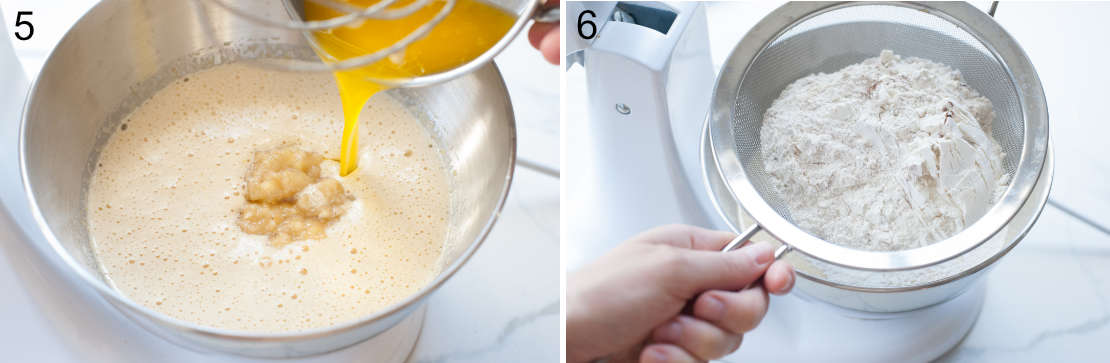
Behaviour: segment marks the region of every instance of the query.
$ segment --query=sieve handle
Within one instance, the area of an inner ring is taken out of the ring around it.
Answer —
[[[742,247],[748,243],[755,234],[763,230],[762,226],[758,224],[753,224],[753,225],[738,235],[725,246],[722,250],[722,252],[728,252]],[[775,250],[774,257],[776,260],[791,249],[790,246],[784,243]]]
[[[748,228],[728,243],[722,250],[722,252],[728,252],[742,247],[748,243],[755,234],[763,230],[762,226],[757,223]],[[774,259],[777,260],[785,253],[791,249],[789,245],[783,244],[773,252]],[[760,277],[748,285],[743,288],[746,289],[762,284],[763,276]]]

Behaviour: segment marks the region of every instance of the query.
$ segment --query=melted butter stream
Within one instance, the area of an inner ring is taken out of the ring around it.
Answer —
[[[412,43],[403,50],[365,67],[335,72],[344,118],[340,157],[340,176],[346,176],[357,168],[358,132],[358,120],[362,108],[372,96],[390,88],[374,80],[404,79],[442,72],[462,65],[478,57],[498,42],[513,25],[515,18],[507,12],[478,0],[456,0],[454,7],[426,36]],[[434,1],[407,17],[389,20],[367,19],[356,25],[338,27],[313,33],[314,45],[319,56],[326,62],[337,62],[372,53],[390,46],[433,18],[446,4],[444,0]],[[305,1],[305,13],[307,20],[325,20],[342,14],[326,6],[310,1]],[[378,0],[339,0],[363,8],[376,4]],[[388,8],[395,9],[412,4],[414,0],[401,0]]]

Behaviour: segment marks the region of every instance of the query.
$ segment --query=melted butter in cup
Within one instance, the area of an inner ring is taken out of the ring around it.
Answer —
[[[358,148],[358,120],[367,100],[388,88],[374,80],[402,79],[443,72],[463,65],[486,52],[506,35],[516,18],[503,10],[477,0],[457,0],[446,17],[423,37],[409,45],[403,50],[362,68],[335,72],[344,114],[344,131],[340,147],[340,174],[345,176],[356,169],[357,159],[353,154]],[[350,26],[342,26],[313,33],[313,45],[323,61],[334,62],[366,55],[391,46],[433,19],[445,5],[446,1],[433,1],[411,15],[397,19],[367,19]],[[310,1],[304,4],[306,20],[315,21],[330,19],[344,14],[323,5]],[[354,0],[341,1],[362,8],[374,5],[379,1]],[[402,0],[386,9],[400,9],[412,4],[414,0]]]

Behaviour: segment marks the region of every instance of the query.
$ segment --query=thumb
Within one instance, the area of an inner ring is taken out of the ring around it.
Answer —
[[[773,249],[770,244],[761,242],[752,244],[736,250],[728,252],[693,250],[681,250],[675,266],[665,275],[663,285],[673,294],[689,299],[704,291],[717,289],[736,291],[748,286],[762,276],[774,260]]]

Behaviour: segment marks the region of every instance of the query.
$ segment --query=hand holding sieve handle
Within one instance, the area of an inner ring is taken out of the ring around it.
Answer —
[[[754,235],[762,230],[762,227],[758,224],[754,224],[742,233],[738,235],[722,248],[722,252],[728,252],[742,247],[748,243]],[[790,250],[789,245],[783,244],[773,252],[774,259],[777,260],[785,253]],[[762,284],[763,276],[761,276],[743,289],[747,289]]]

